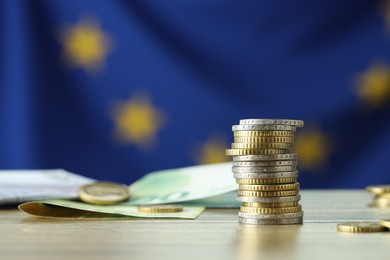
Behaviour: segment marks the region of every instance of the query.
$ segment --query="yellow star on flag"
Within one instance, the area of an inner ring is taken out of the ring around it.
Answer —
[[[312,127],[312,128],[309,127],[301,130],[300,134],[296,137],[295,146],[295,150],[298,155],[299,162],[299,166],[303,169],[307,170],[316,171],[321,170],[325,166],[331,149],[330,145],[330,141],[328,137],[324,134],[317,128]]]
[[[115,134],[122,142],[133,144],[142,149],[151,147],[155,144],[158,131],[163,127],[165,120],[163,111],[153,106],[149,97],[144,94],[134,94],[129,100],[125,101],[116,102],[113,109],[113,116],[115,123]]]
[[[357,93],[365,103],[372,107],[377,107],[382,105],[388,101],[390,97],[390,67],[382,63],[376,63],[369,67],[367,71],[357,77]]]
[[[198,164],[203,164],[218,163],[227,161],[228,159],[225,154],[225,150],[228,146],[226,141],[221,137],[217,135],[213,135],[215,136],[212,136],[197,149],[195,150],[197,151],[195,156]]]
[[[66,26],[62,34],[61,39],[64,49],[64,55],[67,62],[71,65],[80,67],[89,72],[97,72],[103,67],[105,60],[111,49],[111,39],[106,33],[102,31],[97,21],[90,18],[82,18],[77,24],[70,26]]]

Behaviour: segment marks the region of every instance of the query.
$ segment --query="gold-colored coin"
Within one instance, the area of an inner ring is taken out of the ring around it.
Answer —
[[[237,192],[237,196],[250,197],[281,197],[294,196],[298,194],[299,190],[278,191],[252,191],[238,190]]]
[[[226,149],[225,153],[227,157],[228,156],[232,156],[251,155],[270,155],[287,153],[291,152],[290,150],[282,149]]]
[[[301,209],[301,205],[297,205],[299,206],[292,207],[288,207],[272,208],[265,208],[253,207],[241,206],[240,208],[241,212],[249,213],[262,214],[278,214],[295,213],[300,212],[302,208]]]
[[[384,199],[390,199],[390,193],[384,193],[376,195],[375,195],[374,199],[379,199],[383,198]]]
[[[337,230],[341,232],[356,233],[357,233],[380,232],[385,231],[388,229],[381,225],[377,222],[348,222],[346,223],[341,223],[337,225]]]
[[[99,205],[109,205],[121,202],[129,199],[130,195],[127,187],[121,184],[109,182],[97,182],[91,184],[85,185],[81,187],[78,192],[79,198],[83,201],[87,203]]]
[[[379,225],[380,225],[386,228],[390,228],[390,219],[382,219],[381,221],[380,219]]]
[[[272,137],[254,136],[255,137],[249,136],[251,137],[243,136],[237,136],[235,137],[234,138],[234,142],[239,143],[293,143],[294,141],[294,137]]]
[[[277,202],[269,203],[251,202],[243,202],[242,205],[246,207],[265,208],[276,208],[291,207],[295,207],[299,205],[299,202],[297,201],[291,201],[287,202]]]
[[[236,181],[237,184],[279,184],[294,183],[298,180],[297,179],[296,177],[287,177],[285,178],[265,178],[261,179],[257,178],[250,178],[246,179],[242,178],[237,178]]]
[[[293,144],[289,143],[231,143],[231,147],[234,149],[259,149],[257,148],[264,149],[262,148],[269,149],[291,149],[293,148]]]
[[[366,191],[376,194],[377,194],[380,195],[378,194],[390,193],[390,185],[371,185],[366,187]]]
[[[370,204],[371,207],[382,208],[390,208],[390,199],[388,198],[386,198],[378,197],[377,196],[373,199],[372,204]]]
[[[292,184],[288,184],[268,185],[256,185],[240,184],[239,186],[239,190],[256,191],[273,191],[292,190],[296,190],[300,188],[299,183],[293,183]]]
[[[274,137],[291,137],[295,135],[295,131],[235,131],[233,132],[234,136],[246,136],[253,137],[257,136]]]
[[[180,205],[166,204],[163,204],[159,205],[146,205],[138,206],[138,210],[139,212],[148,213],[170,213],[179,212],[183,211],[183,207]]]

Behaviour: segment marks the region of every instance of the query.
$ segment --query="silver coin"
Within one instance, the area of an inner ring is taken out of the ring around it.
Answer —
[[[296,170],[296,166],[279,166],[269,167],[251,166],[247,167],[239,166],[233,166],[232,168],[232,172],[235,173],[266,173],[285,172],[289,172],[294,171]]]
[[[296,218],[303,217],[304,214],[302,210],[300,212],[294,213],[276,214],[264,214],[248,213],[239,211],[238,216],[241,217],[247,218],[262,219],[279,219]]]
[[[245,224],[258,225],[283,225],[298,224],[302,224],[303,222],[303,217],[294,218],[278,219],[261,219],[249,218],[239,217],[238,219],[239,223]]]
[[[287,125],[299,127],[303,127],[304,125],[304,121],[300,120],[280,119],[243,119],[239,121],[240,125],[283,125]]]
[[[295,126],[285,125],[233,125],[232,128],[233,131],[296,131],[296,127]]]
[[[299,194],[294,196],[280,197],[251,197],[237,196],[236,199],[241,202],[251,202],[270,203],[288,202],[293,201],[300,201],[301,196]]]
[[[286,154],[266,155],[253,155],[237,156],[233,156],[233,161],[273,161],[292,160],[297,160],[298,157],[296,153],[291,153],[293,154]]]
[[[287,166],[296,166],[297,164],[297,160],[292,160],[288,161],[246,161],[233,161],[233,166],[244,167],[253,167],[253,166],[257,167],[259,166],[264,167]]]
[[[252,179],[279,178],[285,178],[298,177],[298,171],[291,171],[289,172],[279,172],[259,173],[234,173],[234,178],[243,179]]]

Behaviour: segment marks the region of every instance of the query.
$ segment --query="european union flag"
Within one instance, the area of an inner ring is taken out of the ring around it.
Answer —
[[[345,0],[295,1],[225,1],[134,0],[128,1],[0,0],[0,167],[4,169],[25,168],[60,168],[98,179],[131,183],[147,173],[156,170],[229,160],[223,153],[232,140],[231,126],[244,118],[280,118],[303,119],[307,125],[297,135],[296,148],[299,155],[300,183],[303,188],[355,188],[373,184],[390,182],[390,22],[390,6],[388,1]]]

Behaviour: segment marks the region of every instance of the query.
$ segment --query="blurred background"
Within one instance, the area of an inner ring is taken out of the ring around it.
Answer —
[[[205,0],[133,0],[129,1],[87,0],[82,1],[70,0],[0,0],[0,169],[20,169],[63,168],[69,171],[101,180],[117,181],[130,184],[150,171],[231,160],[223,154],[233,140],[231,126],[246,118],[288,118],[305,120],[305,127],[298,130],[296,148],[299,154],[300,181],[302,188],[362,188],[369,184],[390,183],[390,2],[367,0],[267,1]]]

